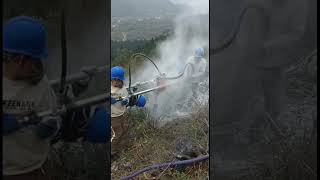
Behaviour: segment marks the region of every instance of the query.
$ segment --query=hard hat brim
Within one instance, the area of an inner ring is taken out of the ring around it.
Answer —
[[[48,53],[46,49],[45,51],[41,53],[36,55],[32,53],[24,51],[11,49],[9,48],[3,48],[3,51],[6,52],[15,54],[19,54],[32,57],[32,58],[39,59],[44,59],[48,57]]]
[[[123,81],[127,79],[125,78],[120,78],[114,77],[110,79],[113,80],[115,79]]]

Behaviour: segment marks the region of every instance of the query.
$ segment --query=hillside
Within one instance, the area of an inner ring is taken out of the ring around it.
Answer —
[[[179,8],[173,4],[168,0],[111,0],[112,17],[154,17],[162,15],[171,14],[175,14]]]
[[[166,39],[168,35],[160,35],[160,36],[153,38],[150,40],[136,40],[121,42],[116,41],[112,41],[111,46],[111,64],[112,66],[119,65],[123,66],[126,70],[128,67],[129,60],[132,54],[137,53],[143,53],[143,54],[156,56],[156,50],[157,44]],[[141,61],[136,63],[141,63]]]

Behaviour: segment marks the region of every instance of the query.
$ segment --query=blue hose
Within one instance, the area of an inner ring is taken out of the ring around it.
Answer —
[[[160,169],[166,167],[166,168],[168,167],[172,168],[177,166],[180,165],[193,165],[194,163],[198,163],[202,161],[205,161],[209,159],[209,155],[205,155],[207,156],[198,157],[193,159],[188,160],[178,161],[168,163],[152,165],[135,172],[128,176],[120,178],[122,179],[120,180],[126,180],[131,179],[143,173],[151,170]]]

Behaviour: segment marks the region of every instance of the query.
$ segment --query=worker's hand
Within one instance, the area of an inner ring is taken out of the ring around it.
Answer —
[[[111,104],[115,104],[117,102],[115,98],[111,97]]]
[[[123,99],[125,100],[121,100],[123,101],[121,102],[123,106],[129,105],[127,104],[129,103],[128,99]]]
[[[135,106],[137,101],[137,96],[131,96],[129,101],[128,106]]]
[[[3,135],[8,135],[16,131],[20,128],[20,125],[16,117],[12,115],[6,114],[4,114],[3,117]]]

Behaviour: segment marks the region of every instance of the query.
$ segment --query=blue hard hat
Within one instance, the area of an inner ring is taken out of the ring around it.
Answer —
[[[111,80],[116,79],[118,79],[124,81],[125,79],[125,72],[123,68],[119,66],[115,66],[117,67],[113,67],[111,70]]]
[[[146,103],[146,99],[145,96],[141,95],[138,97],[137,103],[136,101],[136,106],[140,107],[144,107]]]
[[[46,43],[47,43],[47,34],[44,27],[41,22],[30,17],[24,16],[19,16],[14,18],[13,18],[6,23],[3,28],[3,51],[5,52],[24,55],[29,56],[33,58],[38,59],[46,58],[48,55]]]
[[[95,113],[90,122],[85,136],[87,141],[94,143],[106,143],[111,136],[110,117],[110,113],[107,111],[105,107],[101,106],[96,108]]]
[[[204,49],[202,48],[197,48],[195,51],[195,57],[199,57],[199,58],[204,56]]]

